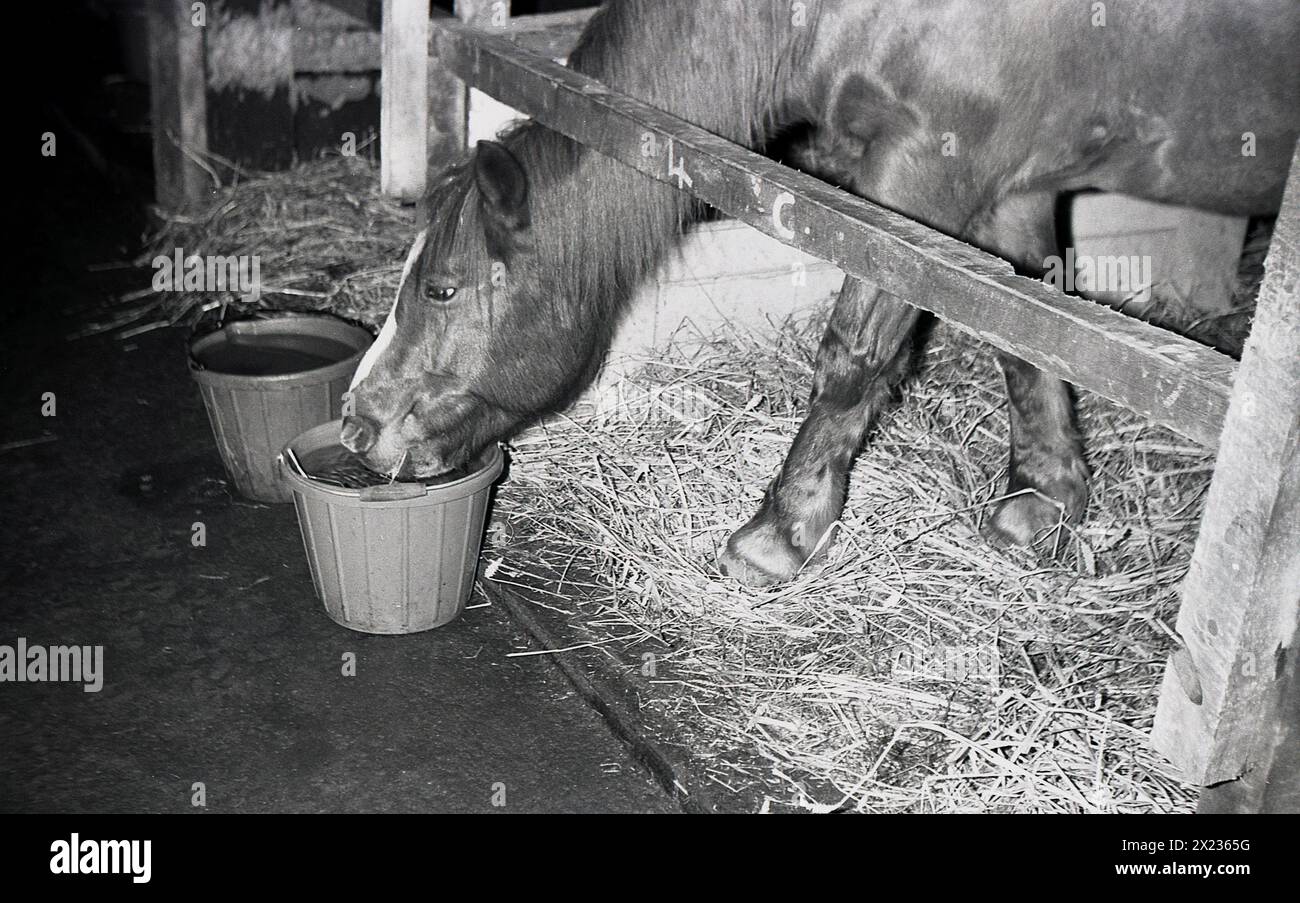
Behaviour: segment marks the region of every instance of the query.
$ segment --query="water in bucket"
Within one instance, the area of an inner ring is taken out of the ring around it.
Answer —
[[[259,334],[253,335],[225,334],[224,339],[195,354],[196,359],[205,369],[226,374],[244,376],[273,376],[311,371],[346,359],[357,353],[354,346],[322,336],[286,334]]]
[[[378,473],[367,467],[359,457],[340,444],[333,444],[310,450],[300,457],[300,463],[307,476],[316,481],[345,488],[360,489],[387,484],[393,481],[393,475]],[[443,474],[417,480],[427,486],[435,486],[451,482],[467,476],[474,470],[469,467],[462,467]]]

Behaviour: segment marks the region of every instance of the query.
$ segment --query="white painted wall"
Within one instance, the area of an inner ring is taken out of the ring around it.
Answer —
[[[1090,194],[1076,197],[1071,218],[1077,254],[1098,255],[1149,256],[1156,295],[1170,302],[1180,298],[1201,313],[1223,311],[1232,296],[1248,223],[1246,219],[1150,202],[1113,194]],[[1125,300],[1122,292],[1086,292],[1090,296],[1114,305]]]

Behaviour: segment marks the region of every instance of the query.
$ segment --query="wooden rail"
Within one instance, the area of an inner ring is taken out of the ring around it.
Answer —
[[[1082,298],[1066,295],[1041,282],[1015,275],[1005,261],[736,145],[525,50],[507,38],[483,32],[444,17],[433,19],[438,60],[465,82],[530,115],[543,124],[663,182],[670,183],[787,244],[827,260],[958,326],[972,335],[1211,447],[1216,445],[1235,374],[1236,362],[1216,351]]]
[[[294,69],[300,72],[367,72],[381,69],[382,39],[380,33],[356,30],[342,31],[304,29],[294,33],[293,40]],[[595,9],[582,9],[558,13],[547,13],[509,19],[502,34],[518,45],[550,60],[567,57]]]

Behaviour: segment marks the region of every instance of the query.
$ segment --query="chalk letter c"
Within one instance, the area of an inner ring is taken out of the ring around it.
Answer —
[[[777,199],[773,205],[772,212],[772,222],[779,236],[787,241],[795,238],[795,232],[787,227],[782,221],[782,213],[785,208],[794,204],[796,198],[789,192],[783,192]]]

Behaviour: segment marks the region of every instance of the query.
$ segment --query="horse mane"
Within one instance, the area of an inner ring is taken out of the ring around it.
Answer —
[[[530,292],[536,302],[550,305],[549,315],[591,340],[594,359],[582,376],[583,386],[593,377],[636,290],[680,241],[687,228],[704,214],[705,206],[688,195],[536,123],[527,121],[504,130],[497,138],[513,153],[529,176],[533,224],[530,251],[541,276]],[[700,3],[690,0],[610,0],[595,13],[568,61],[571,68],[727,139],[761,150],[783,116],[790,87],[788,73],[803,45],[794,39],[784,4],[766,4]],[[433,190],[429,209],[442,213],[440,228],[454,228],[458,217],[445,214],[454,209],[467,226],[477,212],[466,207],[473,180],[469,165],[462,162]],[[719,6],[741,14],[749,34],[737,41],[734,23]],[[430,243],[450,241],[452,234],[430,235]]]

